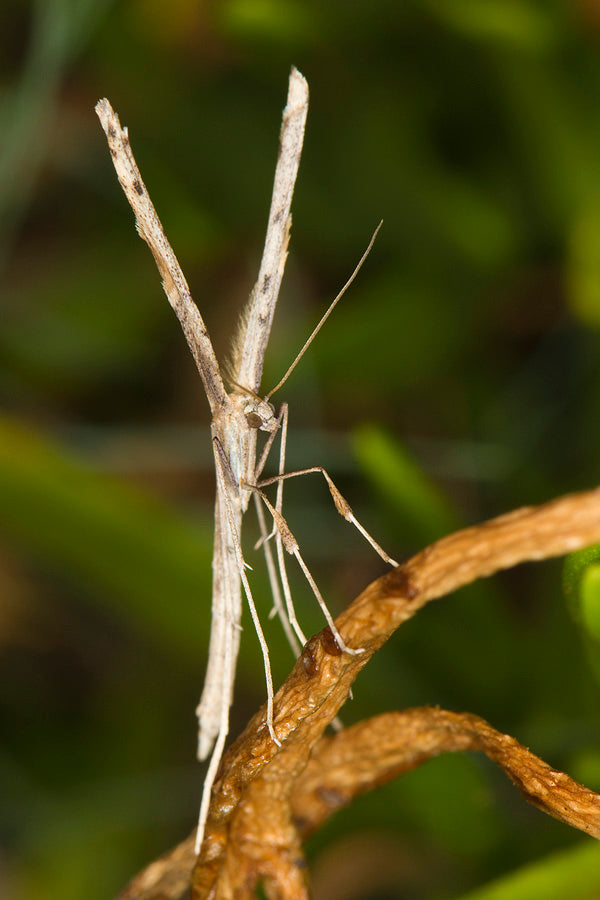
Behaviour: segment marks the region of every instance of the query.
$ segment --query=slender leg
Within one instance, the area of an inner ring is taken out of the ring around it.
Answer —
[[[264,468],[274,440],[277,433],[280,433],[280,442],[279,475],[284,474],[285,464],[285,459],[287,440],[288,412],[288,403],[283,403],[280,409],[277,419],[278,425],[278,429],[270,434],[268,439],[263,449],[254,473],[254,481],[258,480]],[[276,536],[277,530],[274,525],[272,530],[264,539],[261,535],[261,544],[263,540],[269,540]],[[280,491],[278,483],[277,502],[280,505],[276,507],[281,511],[282,499],[282,488]]]
[[[303,640],[301,645],[292,629],[289,615],[284,608],[282,601],[280,587],[270,542],[269,543],[263,508],[259,496],[254,493],[254,498],[261,535],[261,540],[264,551],[268,574],[274,603],[272,613],[278,615],[288,641],[296,658],[300,655],[302,646],[307,641]]]
[[[307,639],[299,624],[296,615],[289,583],[285,561],[283,542],[280,533],[276,533],[276,546],[280,576],[284,594],[287,615],[291,625],[302,646],[306,645]]]
[[[274,520],[273,530],[269,537],[275,535],[279,572],[285,600],[287,615],[289,621],[302,646],[306,643],[307,639],[302,630],[297,619],[286,568],[282,538]],[[287,445],[287,436],[289,416],[288,403],[283,403],[280,410],[279,416],[281,436],[280,441],[279,476],[283,475],[285,468],[285,461]],[[277,478],[276,510],[282,517],[283,493],[283,479]],[[258,478],[262,471],[262,467],[258,467]]]
[[[363,651],[348,648],[334,624],[333,619],[321,594],[300,552],[298,544],[291,532],[282,514],[282,503],[283,481],[289,478],[312,473],[320,473],[325,479],[337,510],[344,518],[356,527],[382,559],[394,567],[398,565],[369,534],[355,517],[350,506],[333,482],[326,470],[320,465],[289,473],[284,472],[288,419],[288,411],[287,404],[283,404],[280,412],[281,434],[279,475],[257,481],[256,485],[243,484],[246,488],[254,491],[261,496],[272,516],[274,522],[279,568],[289,621],[302,643],[306,642],[296,617],[288,581],[283,547],[295,557],[319,604],[336,640],[343,651],[351,653],[358,653]],[[261,489],[276,482],[277,486],[275,509]],[[266,458],[264,451],[256,474],[262,473]]]
[[[251,489],[259,493],[272,516],[279,534],[288,553],[295,556],[320,606],[335,639],[342,651],[354,655],[362,653],[362,649],[351,649],[345,643],[334,623],[333,619],[321,594],[300,553],[298,544],[282,515],[276,510],[262,491],[258,488],[245,485]]]
[[[274,600],[274,609],[279,614],[289,643],[297,657],[301,648],[307,640],[300,626],[296,615],[286,570],[281,538],[275,524],[271,532],[267,533],[263,512],[258,493],[254,492],[261,537],[256,546],[264,546],[269,577]],[[279,474],[283,474],[285,466],[285,457],[287,441],[288,405],[283,402],[278,417],[280,436]],[[281,607],[281,599],[271,553],[268,544],[275,536],[280,580],[285,600],[285,615]],[[259,478],[265,466],[275,435],[279,432],[272,432],[265,444],[255,470],[255,479]],[[278,479],[276,509],[281,513],[283,498],[283,483]],[[296,637],[291,636],[290,625]],[[244,483],[242,487],[252,488]]]
[[[358,521],[354,515],[350,506],[333,482],[326,470],[321,466],[314,466],[308,468],[288,473],[283,473],[260,481],[254,486],[259,489],[275,483],[279,484],[284,480],[306,474],[315,473],[321,473],[326,481],[337,510],[341,516],[354,525],[383,560],[393,567],[400,565],[387,554]]]
[[[275,438],[278,434],[279,428],[269,433],[269,436],[263,448],[255,469],[254,479],[259,479],[264,468]],[[284,417],[284,412],[287,413],[287,404],[283,403],[277,420],[280,428]]]

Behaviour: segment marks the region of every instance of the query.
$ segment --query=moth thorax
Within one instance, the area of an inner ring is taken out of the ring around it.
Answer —
[[[249,427],[267,432],[274,432],[278,427],[278,423],[273,405],[266,400],[252,400],[245,405],[244,412]]]

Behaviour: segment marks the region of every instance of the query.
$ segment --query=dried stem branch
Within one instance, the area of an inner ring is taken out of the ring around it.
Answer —
[[[250,896],[257,879],[263,877],[266,889],[275,897],[304,898],[299,835],[292,822],[291,801],[292,787],[305,768],[315,744],[345,701],[354,679],[372,655],[402,623],[413,616],[422,606],[471,582],[527,560],[536,560],[567,553],[600,540],[600,489],[567,496],[538,507],[525,507],[439,540],[390,573],[372,583],[335,621],[346,645],[365,648],[359,657],[341,653],[328,628],[310,640],[275,700],[275,723],[284,746],[277,748],[269,741],[263,709],[254,717],[224,759],[220,778],[215,785],[203,851],[194,871],[194,899],[199,900],[215,893],[217,897]]]
[[[322,737],[315,746],[305,769],[294,783],[290,797],[292,822],[302,840],[316,831],[331,815],[349,804],[353,798],[397,777],[442,753],[471,750],[483,752],[500,766],[517,787],[525,799],[549,815],[596,838],[600,838],[600,795],[579,784],[562,772],[555,770],[508,735],[503,734],[475,715],[424,707],[384,714],[353,726],[331,737]],[[181,900],[188,895],[195,855],[192,836],[148,867],[121,896],[120,900]]]
[[[424,707],[384,714],[353,726],[331,737],[324,737],[318,742],[304,771],[295,783],[292,804],[293,820],[303,838],[311,834],[336,810],[348,804],[353,798],[410,770],[441,753],[471,750],[481,751],[500,766],[517,787],[525,799],[548,814],[596,838],[600,838],[600,795],[582,786],[565,774],[553,769],[511,737],[496,730],[480,717],[467,713],[456,713],[437,708]]]
[[[299,900],[308,896],[300,841],[355,795],[389,779],[442,752],[480,749],[501,766],[528,801],[570,825],[598,838],[600,834],[600,797],[544,763],[510,737],[501,734],[477,716],[427,708],[387,714],[350,728],[333,737],[321,736],[345,700],[353,680],[371,656],[399,626],[427,603],[471,582],[522,562],[560,555],[600,541],[600,488],[584,493],[567,496],[538,507],[523,508],[438,541],[389,574],[372,583],[335,621],[346,643],[366,650],[358,657],[341,653],[328,628],[310,640],[275,700],[275,720],[284,745],[279,749],[269,740],[264,709],[257,713],[226,755],[214,791],[203,851],[193,873],[193,898],[251,897],[257,881],[262,878],[268,897]],[[194,859],[190,839],[145,870],[121,895],[121,900],[180,899]]]

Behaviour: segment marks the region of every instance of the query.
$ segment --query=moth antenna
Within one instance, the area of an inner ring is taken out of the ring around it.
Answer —
[[[320,320],[288,369],[277,385],[266,395],[265,400],[269,401],[273,394],[281,388],[297,365],[324,324],[339,301],[346,292],[356,277],[372,248],[378,233],[384,221],[381,220],[374,232],[366,249],[351,275]]]

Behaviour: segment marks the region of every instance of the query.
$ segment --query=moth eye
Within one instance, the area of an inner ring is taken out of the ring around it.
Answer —
[[[249,427],[257,429],[261,428],[263,424],[263,420],[261,416],[255,412],[251,412],[246,415],[246,419]]]

